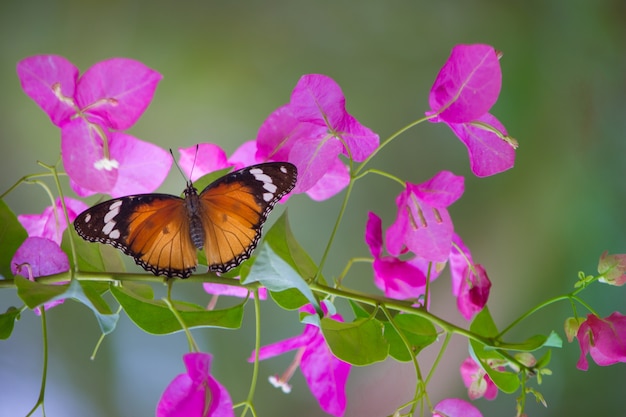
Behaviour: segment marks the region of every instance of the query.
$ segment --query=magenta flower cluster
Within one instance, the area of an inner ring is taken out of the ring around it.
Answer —
[[[78,69],[63,57],[49,55],[27,58],[16,66],[23,89],[48,115],[61,132],[61,155],[73,190],[82,198],[100,192],[114,197],[154,191],[166,177],[172,162],[170,155],[161,148],[125,133],[149,106],[161,75],[135,60],[116,58],[98,63],[79,76]],[[298,168],[298,182],[293,193],[305,193],[316,202],[334,196],[354,181],[353,163],[367,161],[380,146],[379,136],[348,113],[341,87],[327,75],[309,74],[299,79],[288,102],[271,113],[261,125],[256,138],[245,143],[229,156],[216,144],[206,143],[180,149],[180,167],[193,181],[210,172],[231,167],[238,168],[264,161],[289,161]],[[397,214],[384,230],[382,218],[370,211],[363,236],[372,256],[373,282],[388,298],[411,301],[428,309],[425,299],[427,287],[449,265],[453,293],[460,315],[471,321],[488,302],[491,284],[484,266],[476,262],[455,228],[448,208],[464,194],[464,178],[443,170],[421,184],[406,183],[396,198]],[[490,111],[499,96],[502,78],[498,52],[488,45],[457,45],[439,73],[429,93],[428,121],[446,124],[467,148],[472,172],[479,177],[493,175],[514,167],[516,143]],[[247,359],[252,362],[295,351],[294,360],[285,373],[270,377],[270,381],[285,392],[291,391],[290,378],[299,368],[323,411],[334,416],[343,416],[347,407],[346,385],[352,366],[334,356],[318,326],[307,322],[299,335],[262,347]],[[69,270],[69,261],[60,247],[63,231],[86,206],[78,200],[64,198],[39,214],[18,216],[29,236],[12,260],[13,271],[31,278]],[[210,373],[212,355],[196,351],[182,357],[187,371],[174,378],[163,393],[156,410],[157,417],[210,416],[233,416],[233,403],[227,390]],[[571,331],[579,340],[581,352],[578,368],[588,369],[587,355],[601,366],[626,361],[626,318],[617,312],[604,319],[591,314]],[[498,389],[482,367],[469,357],[461,366],[461,374],[471,398],[495,399]],[[618,286],[626,283],[625,255],[603,255],[600,265],[605,282]],[[433,416],[481,416],[480,412],[466,400],[450,398],[433,406]],[[210,294],[249,297],[248,290],[205,283],[204,288]],[[321,303],[327,318],[343,322],[341,315],[329,313],[326,304]],[[300,314],[316,314],[312,306],[303,307]],[[260,289],[259,299],[267,298],[266,289]]]

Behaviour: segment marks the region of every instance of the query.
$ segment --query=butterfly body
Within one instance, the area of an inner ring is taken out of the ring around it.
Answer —
[[[145,194],[123,197],[107,201],[90,208],[78,216],[74,223],[77,233],[86,240],[110,244],[134,258],[137,264],[157,275],[186,278],[194,271],[198,263],[197,250],[204,249],[210,271],[225,272],[249,258],[261,236],[261,228],[275,204],[295,186],[297,175],[295,165],[284,162],[254,165],[228,174],[211,183],[200,194],[189,182],[184,193],[184,198],[167,194]]]

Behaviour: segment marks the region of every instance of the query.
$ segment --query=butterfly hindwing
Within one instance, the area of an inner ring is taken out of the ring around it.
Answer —
[[[249,258],[260,238],[262,226],[275,204],[295,186],[297,175],[296,166],[285,162],[277,162],[254,165],[229,174],[217,180],[205,188],[200,194],[203,214],[202,221],[205,234],[205,250],[209,271],[225,272]]]
[[[183,198],[164,194],[145,194],[119,198],[101,203],[80,214],[74,222],[77,233],[86,240],[109,244],[120,249],[126,254],[132,256],[139,265],[157,275],[188,277],[195,268],[197,261],[196,249],[190,239],[188,220]]]

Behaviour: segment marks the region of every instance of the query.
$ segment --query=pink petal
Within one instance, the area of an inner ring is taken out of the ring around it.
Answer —
[[[171,167],[172,161],[171,155],[163,149],[151,143],[143,141],[126,134],[112,131],[109,135],[111,157],[119,163],[117,180],[112,189],[108,192],[112,197],[116,197],[134,194],[150,193],[157,189],[164,181]]]
[[[491,283],[483,266],[479,264],[475,264],[473,268],[476,272],[475,274],[472,268],[467,267],[464,273],[464,278],[461,282],[461,286],[457,300],[457,307],[466,320],[471,320],[475,314],[481,311],[487,303],[490,291]]]
[[[228,393],[210,374],[210,363],[212,358],[209,353],[188,353],[183,357],[188,373],[178,375],[168,386],[164,392],[157,406],[156,417],[183,417],[204,415],[205,410],[209,416],[230,417],[234,416],[231,399]],[[207,411],[206,402],[208,398],[210,405]]]
[[[464,177],[455,175],[447,171],[441,171],[431,179],[421,184],[415,185],[407,185],[417,198],[422,202],[436,208],[446,208],[452,204],[461,197],[464,191]]]
[[[17,274],[17,266],[21,264],[29,264],[32,272],[33,277],[37,277],[51,275],[67,271],[69,270],[69,261],[67,256],[55,242],[49,239],[38,237],[29,237],[23,242],[14,255],[11,261],[11,269],[14,274]],[[28,271],[22,267],[20,274],[28,278]]]
[[[426,272],[410,262],[391,257],[386,257],[374,260],[373,267],[375,273],[374,282],[384,292],[387,297],[397,299],[416,299],[424,294],[426,279]]]
[[[90,114],[97,116],[111,128],[121,130],[127,129],[135,123],[151,102],[158,83],[162,77],[159,73],[149,68],[142,63],[131,59],[121,58],[113,58],[95,64],[82,75],[78,82],[76,98],[79,106]]]
[[[347,403],[345,390],[348,377],[351,369],[351,365],[336,358],[329,349],[320,332],[315,338],[311,339],[304,352],[301,361],[300,368],[312,393],[319,403],[321,408],[326,412],[334,416],[343,416]]]
[[[482,417],[482,415],[478,409],[470,403],[464,400],[455,398],[449,398],[441,401],[434,406],[433,417]]]
[[[322,201],[328,199],[342,191],[342,190],[348,186],[350,178],[349,168],[339,158],[335,158],[334,162],[332,162],[329,168],[317,182],[305,192],[313,201]]]
[[[278,356],[291,350],[294,350],[306,345],[313,336],[320,332],[318,327],[311,325],[306,325],[303,333],[297,336],[293,337],[261,347],[259,351],[259,360],[263,360],[277,356]],[[255,358],[254,350],[248,360],[248,362],[254,362]]]
[[[317,74],[309,74],[301,77],[292,93],[290,103],[290,107],[293,112],[294,117],[300,121],[312,123],[333,128],[339,125],[342,121],[346,113],[345,106],[345,98],[338,84],[328,76]]]
[[[458,45],[453,48],[450,57],[440,71],[431,90],[429,97],[429,102],[432,112],[439,112],[438,119],[451,123],[461,123],[473,121],[487,112],[497,100],[501,88],[502,76],[498,58],[495,49],[488,45]]]
[[[24,92],[32,99],[48,114],[55,125],[59,126],[76,112],[74,101],[75,89],[79,71],[73,64],[61,56],[51,55],[39,55],[24,59],[17,64],[17,73]]]
[[[231,285],[210,283],[203,283],[203,288],[207,293],[215,295],[234,296],[234,297],[245,298],[249,295],[254,298],[254,292],[250,291],[243,287],[239,287]],[[264,301],[267,297],[267,288],[259,288],[259,299]]]
[[[257,158],[257,142],[252,140],[243,143],[240,147],[236,149],[228,159],[228,164],[233,165],[235,171],[245,167],[263,162],[263,159]]]
[[[63,233],[67,225],[63,211],[60,198],[57,198],[55,207],[47,206],[41,214],[35,214],[17,215],[18,219],[27,232],[30,237],[44,237],[53,241],[60,245]],[[69,222],[73,222],[77,215],[89,207],[81,201],[66,197],[65,202],[68,212]]]
[[[450,127],[459,139],[464,143],[468,150],[472,172],[479,177],[484,177],[500,173],[513,167],[515,160],[515,150],[510,144],[494,133],[478,126],[472,124],[466,123],[461,124],[449,123]],[[495,117],[487,113],[475,120],[492,126],[506,136],[507,132],[505,128]]]
[[[452,286],[452,293],[456,298],[460,293],[463,279],[468,267],[468,263],[473,264],[472,256],[469,250],[461,239],[457,234],[453,234],[453,242],[461,249],[462,253],[461,253],[453,246],[450,253],[449,260]]]
[[[590,314],[585,322],[582,323],[577,334],[582,352],[577,367],[583,370],[587,369],[586,353],[588,352],[596,363],[601,366],[606,366],[614,364],[618,362],[626,362],[626,316],[622,315],[618,312],[614,312],[609,317],[602,319],[594,315]]]
[[[63,162],[66,172],[73,181],[80,186],[99,193],[109,194],[117,180],[118,170],[110,167],[98,167],[97,162],[104,160],[103,143],[99,132],[83,118],[76,118],[63,125],[61,137],[61,149]]]
[[[386,231],[386,245],[390,254],[398,257],[405,247],[418,256],[432,262],[446,262],[450,252],[453,227],[451,219],[446,209],[437,209],[426,204],[420,204],[413,195],[409,184],[406,190],[397,198],[398,212],[396,220]]]
[[[351,152],[349,153],[344,149],[343,153],[347,156],[351,156],[356,162],[362,162],[373,153],[379,145],[379,136],[368,128],[360,124],[354,117],[347,113],[337,128],[342,138]]]
[[[302,132],[303,128],[306,130],[313,129],[318,129],[318,127],[301,123],[295,118],[288,104],[277,109],[269,115],[260,127],[256,137],[257,148],[256,158],[263,160],[268,160],[287,161],[292,144],[293,146],[292,138],[295,136],[306,136],[306,131]]]
[[[341,143],[336,138],[303,138],[294,143],[289,156],[289,162],[293,163],[298,168],[298,181],[293,193],[301,193],[307,191],[316,184],[335,163],[338,155],[341,151],[342,147]]]
[[[365,241],[369,248],[372,255],[376,258],[381,256],[382,250],[383,241],[382,230],[382,222],[381,218],[374,213],[369,211],[368,215],[368,219],[366,224],[365,237]]]
[[[179,165],[185,174],[192,182],[211,172],[223,169],[232,165],[228,163],[226,153],[217,145],[209,143],[202,143],[197,146],[196,145],[186,148],[179,148],[180,155]]]

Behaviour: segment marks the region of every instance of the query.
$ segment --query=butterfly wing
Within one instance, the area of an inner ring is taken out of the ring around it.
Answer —
[[[103,202],[86,210],[75,219],[74,226],[78,234],[88,241],[106,243],[118,248],[135,259],[136,263],[156,275],[177,276],[185,279],[194,271],[197,264],[197,253],[189,234],[189,220],[183,199],[168,194],[142,194],[144,195],[128,196]]]
[[[254,165],[226,175],[206,187],[200,194],[203,227],[205,234],[205,250],[209,271],[225,272],[249,258],[261,236],[262,226],[274,206],[280,199],[294,188],[297,178],[296,166],[286,162],[277,162]]]

